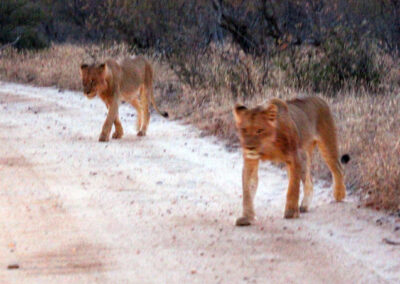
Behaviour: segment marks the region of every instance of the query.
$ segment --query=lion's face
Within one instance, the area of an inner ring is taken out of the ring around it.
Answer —
[[[238,132],[244,155],[249,159],[259,159],[265,150],[272,146],[276,137],[276,126],[277,108],[275,105],[271,105],[266,108],[259,107],[252,109],[248,109],[245,107],[240,105],[236,105],[233,111]]]
[[[93,65],[81,64],[81,74],[84,94],[89,98],[93,98],[99,93],[103,91],[107,88],[107,84],[105,78],[106,67],[104,63],[98,66]]]

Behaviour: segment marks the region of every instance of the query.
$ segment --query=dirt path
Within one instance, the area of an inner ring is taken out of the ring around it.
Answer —
[[[400,246],[386,245],[381,239],[386,238],[396,241],[400,240],[399,220],[367,210],[358,209],[350,196],[345,203],[332,203],[331,189],[316,185],[315,201],[310,212],[296,220],[282,219],[287,178],[284,172],[266,164],[261,167],[259,190],[256,197],[257,222],[253,227],[238,228],[233,226],[235,217],[241,214],[241,161],[239,153],[227,153],[221,145],[209,139],[200,138],[197,131],[153,114],[147,138],[136,138],[134,128],[134,110],[126,106],[120,107],[125,134],[122,140],[99,144],[97,140],[105,114],[105,108],[99,100],[88,101],[81,94],[5,83],[0,83],[0,283],[400,283]],[[9,265],[19,265],[18,269],[7,269]]]

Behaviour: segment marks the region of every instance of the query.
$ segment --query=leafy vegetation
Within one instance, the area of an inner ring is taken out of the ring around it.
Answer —
[[[40,6],[25,0],[3,0],[0,4],[0,43],[5,44],[13,43],[14,46],[20,49],[24,48],[31,49],[40,49],[48,46],[48,41],[47,41],[44,33],[40,31],[39,26],[40,24],[45,18],[44,14]]]

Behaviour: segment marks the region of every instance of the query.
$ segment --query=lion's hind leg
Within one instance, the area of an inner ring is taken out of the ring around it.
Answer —
[[[140,135],[139,135],[142,125],[142,113],[141,106],[138,100],[136,98],[131,101],[131,105],[135,108],[137,112],[136,129],[138,132],[138,136],[142,136]]]
[[[337,146],[336,135],[327,135],[317,143],[319,149],[322,156],[324,160],[328,166],[332,174],[333,178],[333,190],[334,190],[333,194],[336,201],[341,201],[345,198],[346,194],[346,187],[344,183],[343,170],[342,166],[339,160],[338,151]]]
[[[304,168],[302,171],[302,176],[301,178],[303,183],[304,193],[300,208],[300,212],[306,212],[308,211],[312,201],[313,195],[313,183],[311,173],[311,166],[313,153],[314,147],[315,149],[316,142],[312,142],[312,143],[307,149],[305,155],[306,153],[306,160]]]
[[[286,198],[286,203],[284,217],[287,218],[299,218],[299,207],[298,205],[300,189],[300,183],[302,172],[302,165],[299,157],[296,155],[287,165],[288,174],[289,178],[289,183]]]
[[[149,123],[150,118],[149,107],[149,102],[147,97],[147,93],[148,91],[144,85],[140,89],[140,99],[141,119],[141,124],[140,129],[138,133],[138,136],[145,136],[146,134]]]
[[[143,121],[142,126],[140,131],[144,134],[142,135],[146,135],[146,134],[150,119],[150,115],[148,103],[145,103],[147,104],[143,107],[142,114],[142,119]]]

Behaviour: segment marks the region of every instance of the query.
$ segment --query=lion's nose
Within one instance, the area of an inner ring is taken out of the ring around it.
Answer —
[[[247,147],[248,150],[252,151],[256,149],[256,147]]]

